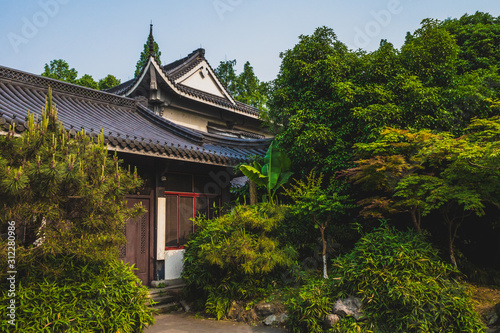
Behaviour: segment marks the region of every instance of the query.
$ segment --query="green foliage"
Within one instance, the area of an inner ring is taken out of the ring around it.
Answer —
[[[149,59],[150,52],[149,47],[149,36],[144,45],[144,46],[143,50],[140,55],[138,62],[136,64],[136,69],[134,73],[134,77],[138,77],[140,73],[143,68],[147,63]],[[159,64],[161,63],[160,56],[161,56],[161,52],[158,45],[155,40],[153,43],[154,57]]]
[[[116,255],[117,247],[125,241],[121,229],[127,218],[143,211],[139,209],[128,210],[124,201],[124,196],[142,184],[136,173],[122,170],[117,155],[109,156],[102,133],[96,137],[96,143],[83,131],[72,135],[66,131],[57,119],[57,108],[52,102],[50,89],[43,116],[38,122],[32,113],[29,116],[27,129],[20,138],[15,138],[12,128],[7,135],[0,137],[0,222],[0,227],[3,231],[7,226],[7,221],[15,220],[19,230],[26,228],[21,246],[29,247],[37,240],[44,243],[42,247],[44,253],[73,255],[77,257],[96,258],[112,258]]]
[[[19,264],[30,270],[30,276],[20,276],[16,293],[16,332],[141,332],[147,325],[151,325],[154,321],[151,311],[145,301],[148,293],[147,288],[141,285],[141,281],[134,275],[130,267],[117,260],[87,263],[70,260],[64,257],[52,257],[45,261],[45,265],[59,272],[56,276],[45,276],[38,270],[33,270],[33,265],[26,265],[26,261],[30,262],[28,251],[23,251],[19,255]],[[8,324],[7,320],[2,320],[0,330],[4,332],[13,331],[14,327]],[[6,305],[9,301],[6,291],[8,287],[2,287],[3,292],[0,299]],[[2,318],[7,318],[7,307],[3,306],[1,312]]]
[[[346,209],[353,207],[347,203],[349,197],[340,195],[331,188],[331,186],[326,189],[323,188],[323,174],[317,176],[314,172],[310,172],[308,176],[303,180],[295,180],[286,191],[287,196],[291,198],[293,202],[291,206],[291,212],[296,215],[300,216],[305,221],[310,220],[316,228],[333,220],[337,219],[345,213]]]
[[[296,254],[293,248],[282,246],[272,235],[284,217],[284,207],[267,205],[237,206],[229,213],[211,220],[201,217],[195,220],[197,231],[191,238],[186,247],[184,263],[183,277],[186,282],[188,291],[197,298],[205,302],[204,306],[208,312],[220,319],[224,317],[233,301],[258,297],[270,292],[270,288],[281,270],[292,265]]]
[[[356,87],[350,79],[358,70],[358,54],[348,51],[347,46],[339,41],[332,30],[321,26],[310,36],[301,35],[299,43],[293,48],[281,54],[282,62],[278,77],[273,83],[273,92],[270,102],[269,120],[277,133],[276,138],[282,148],[287,151],[294,162],[294,167],[304,176],[313,168],[329,177],[336,171],[348,166],[351,156],[352,139],[357,135],[356,125],[351,115],[350,109],[355,106]]]
[[[305,180],[296,180],[286,192],[287,196],[291,198],[293,202],[291,206],[291,213],[300,219],[304,223],[311,223],[314,227],[320,230],[323,249],[322,248],[323,264],[323,275],[325,279],[328,278],[327,271],[326,257],[327,251],[327,240],[325,235],[325,231],[330,221],[336,220],[345,213],[346,209],[353,207],[347,203],[347,196],[340,196],[337,192],[333,192],[331,187],[326,190],[322,188],[323,184],[323,175],[316,176],[312,171]]]
[[[324,332],[323,327],[323,321],[326,315],[331,312],[335,300],[332,297],[332,288],[330,283],[323,279],[315,279],[313,278],[308,280],[306,284],[300,287],[289,296],[285,304],[288,310],[289,316],[287,327],[290,332],[297,333],[305,332],[312,333],[316,333]]]
[[[110,156],[102,134],[93,138],[82,132],[70,134],[58,119],[50,88],[41,119],[35,119],[34,114],[29,114],[26,131],[19,137],[15,136],[12,126],[6,136],[0,136],[0,221],[0,231],[5,232],[8,227],[8,221],[14,221],[17,230],[16,253],[16,278],[19,306],[16,312],[16,322],[22,332],[111,331],[135,332],[152,322],[151,313],[145,304],[145,290],[130,269],[117,261],[118,248],[125,240],[122,230],[127,219],[145,211],[140,207],[128,209],[124,200],[126,194],[136,189],[142,182],[134,172],[122,170],[117,155]],[[1,270],[0,275],[3,302],[7,302],[7,270]],[[2,242],[0,249],[0,260],[3,267],[7,267],[7,242]]]
[[[500,68],[500,18],[494,17],[487,13],[477,12],[471,15],[465,14],[460,18],[448,19],[441,23],[440,25],[455,37],[457,45],[460,47],[458,68],[459,73],[463,73],[479,69],[487,69],[493,66]]]
[[[236,60],[227,60],[225,61],[221,61],[218,67],[214,71],[222,83],[236,100],[255,107],[263,112],[263,116],[267,111],[267,103],[269,92],[269,86],[267,83],[259,81],[254,72],[253,68],[248,61],[244,65],[243,71],[237,76],[235,70]]]
[[[422,26],[411,35],[407,35],[405,43],[401,50],[401,56],[404,63],[411,73],[417,76],[427,86],[446,86],[451,83],[456,70],[456,61],[459,50],[454,38],[444,29],[440,28],[438,20],[424,19],[421,24]]]
[[[275,140],[269,147],[264,159],[264,165],[262,166],[256,161],[253,166],[242,164],[239,168],[242,173],[259,186],[264,186],[267,190],[267,196],[264,201],[268,201],[272,204],[275,204],[274,197],[277,190],[285,184],[286,184],[293,173],[290,171],[291,161],[287,154],[278,148]]]
[[[471,214],[483,216],[486,202],[500,207],[498,180],[500,175],[497,139],[500,135],[500,117],[496,117],[489,119],[476,119],[464,130],[467,134],[455,139],[450,133],[442,132],[435,134],[427,130],[415,131],[388,129],[382,132],[378,141],[368,144],[357,144],[358,151],[362,159],[356,161],[356,167],[349,169],[346,173],[350,180],[377,195],[359,201],[365,207],[361,213],[366,217],[375,217],[380,218],[394,213],[409,212],[416,230],[421,231],[421,219],[434,211],[439,211],[443,217],[448,235],[448,247],[451,261],[456,265],[452,247],[459,227],[466,217]]]
[[[354,295],[363,299],[363,312],[368,320],[358,323],[362,330],[377,332],[482,332],[484,328],[478,315],[474,310],[468,290],[456,279],[458,272],[450,266],[440,261],[438,254],[426,240],[424,236],[411,231],[404,233],[385,226],[362,237],[351,253],[332,262],[340,279],[336,289],[340,296]],[[351,326],[351,330],[336,330],[340,332],[358,332],[349,319],[342,319],[339,325],[345,328]]]
[[[99,89],[98,84],[92,77],[91,75],[86,74],[76,81],[76,84],[90,88],[95,89]]]
[[[110,74],[104,78],[100,80],[99,79],[98,86],[99,90],[104,90],[109,89],[113,87],[117,86],[122,82],[114,76]]]
[[[68,63],[62,59],[55,60],[51,60],[50,64],[45,64],[44,71],[41,75],[47,77],[64,81],[71,83],[76,83],[77,79],[78,72],[74,68],[70,68]]]
[[[109,75],[102,79],[96,82],[91,75],[87,74],[83,75],[81,78],[77,78],[78,72],[74,68],[70,68],[68,63],[62,59],[52,60],[49,65],[45,63],[44,72],[40,75],[47,77],[94,89],[105,90],[120,84],[120,80],[116,79],[113,75]]]
[[[476,14],[442,22],[430,19],[423,20],[420,28],[408,35],[403,46],[398,50],[389,42],[382,40],[378,49],[372,52],[349,50],[345,44],[341,43],[331,29],[322,26],[309,36],[300,36],[299,41],[293,48],[282,53],[282,63],[277,79],[273,82],[268,114],[270,125],[276,133],[276,139],[281,147],[287,151],[294,162],[294,172],[304,177],[312,168],[331,178],[337,171],[349,168],[354,144],[370,142],[377,139],[381,130],[387,127],[419,130],[424,129],[449,131],[455,135],[461,135],[473,117],[488,118],[498,113],[500,77],[499,72],[498,32],[500,28],[500,20],[488,14]]]

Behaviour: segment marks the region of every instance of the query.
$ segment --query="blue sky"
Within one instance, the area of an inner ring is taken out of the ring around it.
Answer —
[[[298,1],[290,0],[156,0],[131,1],[126,0],[0,0],[0,65],[38,74],[42,73],[44,65],[54,59],[64,59],[82,75],[89,74],[97,80],[111,73],[123,81],[132,77],[138,59],[148,35],[150,20],[154,25],[154,36],[162,52],[161,63],[167,63],[183,57],[201,46],[206,49],[206,57],[214,68],[224,59],[236,59],[240,71],[245,61],[250,61],[259,79],[266,81],[276,78],[281,61],[278,54],[296,45],[300,34],[310,35],[318,26],[327,26],[333,29],[340,40],[353,49],[361,48],[370,51],[377,48],[381,39],[386,39],[399,48],[402,44],[407,31],[413,32],[424,18],[444,19],[478,11],[488,12],[495,16],[500,16],[500,4],[498,0],[355,0],[351,1],[321,0]]]

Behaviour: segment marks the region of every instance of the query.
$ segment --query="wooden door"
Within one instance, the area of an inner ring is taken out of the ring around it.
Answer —
[[[119,258],[126,263],[133,264],[136,269],[134,271],[137,277],[142,281],[144,285],[148,285],[151,279],[152,263],[152,259],[151,224],[152,220],[151,216],[150,198],[128,197],[127,200],[127,206],[132,207],[137,203],[142,203],[143,207],[149,211],[135,218],[130,218],[123,230],[127,240],[127,244],[120,248]]]

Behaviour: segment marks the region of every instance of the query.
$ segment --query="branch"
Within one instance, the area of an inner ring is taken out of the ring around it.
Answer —
[[[470,161],[467,162],[470,164],[470,165],[478,167],[483,169],[492,170],[499,170],[500,168],[496,168],[483,166],[472,162]]]

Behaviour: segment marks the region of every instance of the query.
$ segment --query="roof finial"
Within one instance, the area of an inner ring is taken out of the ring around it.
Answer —
[[[153,27],[152,20],[150,26],[149,43],[149,55],[154,57],[155,52],[154,51],[154,44],[153,31]]]

